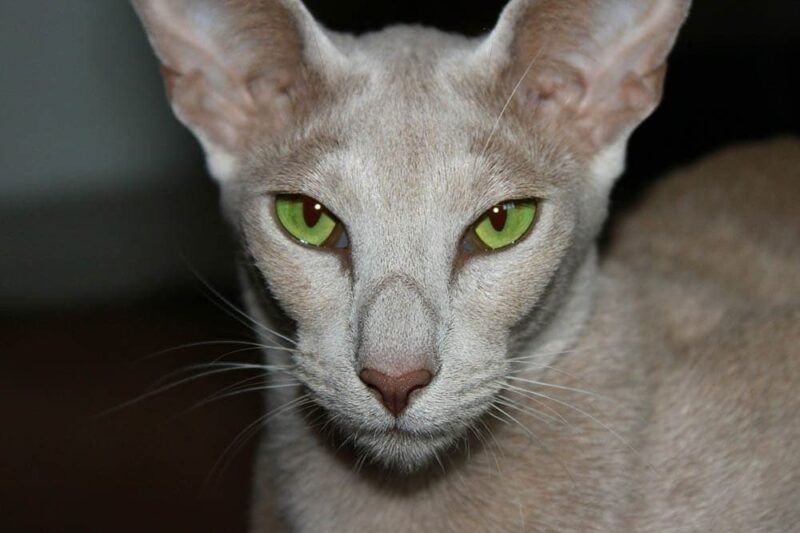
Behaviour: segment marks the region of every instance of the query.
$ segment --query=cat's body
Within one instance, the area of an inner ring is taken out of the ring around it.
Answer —
[[[787,531],[800,519],[795,503],[800,495],[796,385],[800,380],[798,314],[796,183],[797,145],[789,140],[773,148],[795,164],[756,165],[759,175],[741,163],[707,162],[708,187],[678,175],[626,220],[599,261],[595,241],[604,221],[609,190],[623,166],[627,137],[659,101],[666,56],[689,6],[687,1],[513,0],[490,36],[473,40],[421,28],[397,28],[356,39],[321,30],[297,0],[176,0],[170,4],[135,0],[165,70],[175,112],[203,141],[213,175],[221,181],[226,212],[242,239],[247,310],[258,321],[278,328],[287,317],[290,347],[265,351],[274,388],[267,390],[267,426],[256,466],[253,533],[285,527],[293,531]],[[259,326],[265,345],[286,341]],[[738,171],[735,188],[722,173],[727,164]],[[769,196],[769,180],[791,192]],[[317,239],[321,212],[330,232]],[[768,158],[754,149],[748,161]],[[742,223],[754,236],[734,230]]]
[[[544,402],[567,421],[544,422],[507,406],[502,408],[526,426],[490,419],[483,444],[433,466],[425,475],[401,480],[369,468],[355,468],[351,455],[331,452],[296,414],[277,419],[261,451],[254,503],[256,531],[272,531],[280,522],[264,508],[279,500],[294,528],[303,531],[678,531],[793,531],[800,528],[800,395],[796,393],[800,378],[800,249],[796,246],[800,225],[797,208],[800,203],[800,141],[786,139],[757,145],[734,147],[663,179],[633,212],[621,218],[599,262],[591,318],[552,370],[533,376],[551,385],[534,389],[587,412],[596,421],[562,404],[537,398],[527,405],[547,414]],[[554,388],[559,386],[585,390],[586,394]]]

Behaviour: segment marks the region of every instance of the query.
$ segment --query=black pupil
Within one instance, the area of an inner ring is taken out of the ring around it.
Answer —
[[[490,210],[488,216],[490,222],[495,231],[499,232],[503,230],[505,226],[507,219],[507,210],[505,205],[497,205]]]
[[[322,215],[322,209],[320,204],[316,201],[305,196],[302,200],[303,204],[303,214],[305,223],[309,228],[313,228],[319,221]]]

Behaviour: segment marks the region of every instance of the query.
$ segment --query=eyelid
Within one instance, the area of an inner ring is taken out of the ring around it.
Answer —
[[[471,225],[475,223],[481,218],[489,212],[489,210],[498,205],[505,205],[511,203],[534,202],[537,206],[542,202],[546,200],[537,196],[516,196],[509,198],[503,198],[487,205],[486,203],[482,202],[483,206],[477,213],[473,212]]]
[[[273,205],[273,211],[274,209],[274,205],[278,198],[282,196],[298,196],[310,198],[320,204],[324,208],[327,213],[339,223],[343,224],[342,219],[330,208],[326,202],[319,200],[317,196],[305,192],[294,190],[281,190],[277,191],[273,191],[265,193],[270,198]]]
[[[514,197],[497,201],[484,208],[478,212],[471,215],[471,222],[468,223],[467,230],[473,227],[481,221],[484,217],[488,215],[490,210],[494,207],[500,205],[504,205],[516,203],[531,202],[535,205],[537,212],[537,217],[542,204],[547,202],[545,199],[538,197]]]

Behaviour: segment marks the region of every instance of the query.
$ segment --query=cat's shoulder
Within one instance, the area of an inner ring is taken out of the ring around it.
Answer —
[[[674,172],[655,183],[632,209],[617,219],[612,229],[608,255],[640,269],[665,275],[690,277],[726,292],[769,304],[784,304],[800,301],[800,154],[800,137],[783,137],[771,140],[728,147]]]
[[[605,254],[606,264],[622,264],[641,293],[642,302],[659,334],[676,346],[689,346],[718,335],[735,335],[739,322],[764,316],[773,322],[781,314],[791,314],[800,308],[800,138],[785,137],[766,141],[729,147],[677,171],[655,183],[636,206],[615,221]],[[785,342],[799,342],[796,337]]]
[[[684,508],[683,518],[699,523],[709,521],[718,530],[764,527],[768,522],[775,531],[799,516],[794,503],[800,494],[796,473],[800,467],[796,444],[800,437],[796,414],[800,408],[800,350],[800,140],[792,137],[727,148],[673,173],[654,185],[632,211],[616,221],[606,253],[605,271],[611,270],[638,294],[638,315],[654,358],[652,416],[647,436],[650,457],[669,475],[653,479],[650,523],[656,531],[670,529],[658,520],[671,515],[666,509]],[[764,506],[773,506],[774,516],[754,518]],[[692,529],[688,524],[669,523],[673,530]]]
[[[702,358],[705,366],[717,364],[734,369],[734,358],[754,358],[763,363],[779,359],[783,351],[800,361],[796,347],[800,341],[800,138],[781,138],[763,142],[729,147],[666,177],[648,192],[638,206],[619,220],[613,228],[605,259],[607,265],[621,265],[640,296],[641,314],[658,338],[678,352]],[[758,375],[759,369],[746,365],[747,369]],[[742,348],[726,346],[733,341]],[[760,339],[755,346],[751,339]]]

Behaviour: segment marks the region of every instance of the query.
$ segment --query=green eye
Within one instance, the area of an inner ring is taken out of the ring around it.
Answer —
[[[484,214],[474,226],[474,235],[483,247],[490,250],[497,250],[514,244],[526,234],[533,224],[536,213],[536,202],[531,200],[511,201],[496,205]]]
[[[340,224],[321,203],[309,197],[301,195],[278,195],[275,201],[277,218],[287,232],[302,243],[314,246],[343,248],[347,246],[347,237]]]

